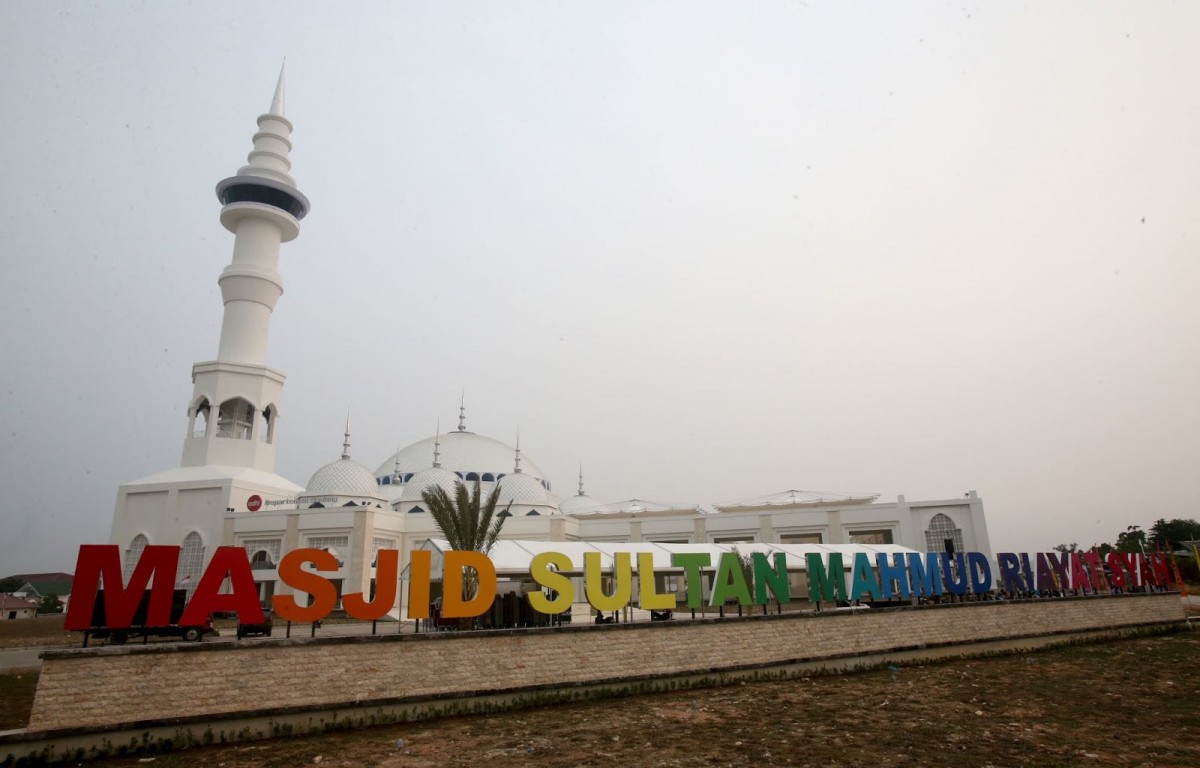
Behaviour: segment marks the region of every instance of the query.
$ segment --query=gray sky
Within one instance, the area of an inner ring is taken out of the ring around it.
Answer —
[[[980,491],[995,550],[1037,550],[1068,540],[1085,545],[1161,517],[1196,517],[1200,456],[1198,259],[1200,6],[1193,3],[492,3],[361,3],[340,12],[329,3],[6,3],[0,6],[0,297],[2,530],[0,572],[72,569],[79,543],[106,543],[117,485],[179,463],[192,362],[215,358],[222,311],[216,277],[230,259],[233,238],[218,224],[214,184],[241,166],[285,55],[288,69],[287,113],[295,124],[294,174],[314,209],[280,260],[287,289],[274,315],[269,361],[285,373],[278,472],[300,483],[340,452],[343,418],[351,410],[354,457],[374,470],[393,450],[455,423],[460,390],[466,386],[469,428],[521,446],[568,495],[582,460],[589,493],[605,501],[728,502],[794,488],[944,498]]]

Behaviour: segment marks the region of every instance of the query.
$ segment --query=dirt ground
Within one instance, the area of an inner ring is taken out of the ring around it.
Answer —
[[[532,766],[938,766],[1200,766],[1200,633],[1182,633],[1103,644],[1069,647],[1021,655],[892,668],[877,671],[539,708],[488,716],[462,717],[414,724],[187,751],[150,758],[126,758],[89,763],[96,768],[144,766],[216,768],[295,768],[314,765],[344,768],[400,768]]]

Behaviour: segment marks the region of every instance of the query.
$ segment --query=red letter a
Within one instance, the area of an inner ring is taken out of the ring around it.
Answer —
[[[237,611],[241,623],[262,623],[264,619],[246,550],[242,547],[222,546],[216,548],[214,555],[203,575],[180,621],[181,626],[200,626],[213,612]],[[230,579],[232,592],[228,594],[219,594],[227,574]]]

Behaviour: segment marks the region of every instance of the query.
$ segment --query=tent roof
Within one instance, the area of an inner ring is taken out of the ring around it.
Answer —
[[[652,542],[539,541],[503,539],[496,542],[489,554],[499,577],[521,576],[526,574],[535,555],[545,552],[556,552],[569,556],[573,567],[564,573],[582,574],[585,553],[598,552],[601,556],[601,567],[607,569],[613,566],[615,555],[620,552],[630,552],[635,568],[637,554],[645,552],[652,554],[654,570],[682,570],[671,564],[671,555],[677,553],[700,553],[709,555],[710,568],[715,568],[721,555],[728,552],[750,553],[760,552],[770,555],[777,552],[785,554],[787,570],[803,571],[807,569],[806,556],[811,553],[819,554],[826,563],[831,553],[841,553],[845,567],[852,567],[856,554],[865,553],[873,563],[879,553],[893,557],[897,554],[919,553],[915,550],[898,545],[843,544],[839,545],[751,543],[719,544],[675,544]],[[419,549],[433,551],[431,567],[433,578],[439,578],[442,571],[442,554],[450,548],[446,539],[428,539]],[[409,576],[407,565],[401,578]]]

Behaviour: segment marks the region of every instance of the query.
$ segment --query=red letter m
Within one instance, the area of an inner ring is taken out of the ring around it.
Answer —
[[[81,545],[65,625],[66,630],[81,631],[92,627],[97,593],[103,577],[104,626],[115,628],[128,628],[153,575],[154,581],[145,622],[147,626],[165,626],[170,624],[170,615],[180,546],[149,545],[145,547],[127,587],[123,583],[119,546],[115,545]]]

